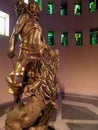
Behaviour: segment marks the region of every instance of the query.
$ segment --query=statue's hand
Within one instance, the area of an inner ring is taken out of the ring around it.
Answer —
[[[12,59],[15,55],[14,51],[8,51],[7,53],[8,57]]]

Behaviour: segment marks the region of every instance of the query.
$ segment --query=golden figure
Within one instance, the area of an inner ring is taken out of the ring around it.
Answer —
[[[32,126],[34,130],[47,130],[50,113],[53,106],[55,106],[56,85],[54,84],[55,78],[59,63],[59,55],[58,50],[53,51],[50,47],[45,41],[42,34],[42,29],[38,21],[39,17],[40,11],[39,5],[33,0],[29,0],[29,4],[25,4],[23,0],[17,0],[16,5],[16,10],[18,17],[17,21],[10,38],[8,54],[9,57],[12,58],[15,56],[15,45],[18,39],[20,40],[20,50],[18,59],[15,67],[13,72],[10,73],[7,77],[7,81],[10,88],[10,92],[13,93],[14,99],[17,105],[8,112],[6,122],[6,130],[23,130],[28,128],[30,130]],[[23,93],[29,97],[29,98],[26,104],[21,103],[21,98]]]

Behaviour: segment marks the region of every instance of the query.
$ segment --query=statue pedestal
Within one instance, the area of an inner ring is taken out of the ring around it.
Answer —
[[[4,114],[4,115],[0,117],[0,130],[5,130],[4,125],[5,127],[6,114]],[[44,129],[44,125],[43,127],[39,127],[39,129],[37,126],[37,130],[43,130]],[[56,130],[50,126],[49,126],[47,130]],[[36,130],[36,128],[32,127],[30,128],[28,129],[30,130]]]

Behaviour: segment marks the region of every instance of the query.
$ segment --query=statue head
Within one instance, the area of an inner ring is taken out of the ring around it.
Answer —
[[[33,0],[29,0],[29,4],[28,7],[29,5],[29,10],[33,16],[36,16],[34,17],[38,18],[40,13],[40,8],[38,3],[37,3]]]
[[[28,6],[25,2],[24,4],[24,0],[16,0],[15,7],[15,11],[18,16],[23,13],[24,13]]]
[[[16,0],[15,9],[17,15],[19,16],[23,13],[27,13],[25,12],[29,13],[29,15],[33,16],[33,19],[34,17],[37,21],[39,19],[40,9],[39,5],[36,1],[35,3],[35,0],[29,0],[28,4],[25,3],[24,0]]]

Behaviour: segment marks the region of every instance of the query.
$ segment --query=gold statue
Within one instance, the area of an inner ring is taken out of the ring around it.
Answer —
[[[8,111],[7,116],[6,123],[6,127],[5,125],[6,130],[22,130],[26,129],[31,130],[32,128],[35,130],[47,130],[52,108],[56,106],[55,102],[56,92],[55,76],[59,65],[59,54],[58,50],[53,51],[47,43],[46,43],[44,38],[42,34],[42,29],[38,21],[40,13],[40,9],[38,4],[33,0],[29,0],[29,3],[27,4],[22,0],[17,0],[16,3],[15,9],[18,16],[15,27],[14,28],[12,34],[10,38],[8,54],[9,57],[12,58],[15,56],[15,45],[18,39],[19,39],[20,43],[20,50],[18,59],[15,67],[13,72],[10,73],[7,77],[7,81],[10,88],[9,91],[13,94],[16,105]],[[27,102],[24,104],[21,100],[23,93],[27,96],[29,97]]]

